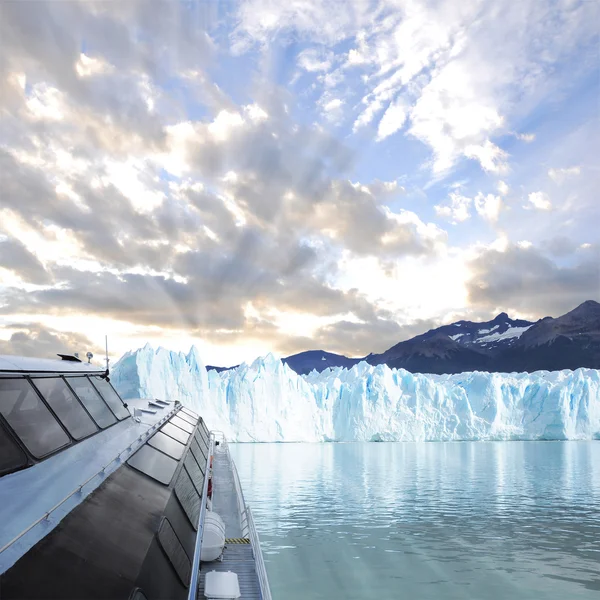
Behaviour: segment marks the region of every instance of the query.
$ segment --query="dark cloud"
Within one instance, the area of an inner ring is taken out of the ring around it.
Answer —
[[[0,339],[0,354],[9,354],[21,356],[28,356],[46,358],[57,358],[58,353],[72,354],[79,351],[81,357],[85,356],[86,352],[91,351],[98,357],[102,355],[102,348],[94,345],[85,335],[73,332],[62,332],[45,327],[38,323],[19,323],[5,326],[5,329],[15,330],[7,341]]]
[[[470,301],[478,308],[486,307],[492,310],[518,311],[522,314],[542,317],[548,315],[559,316],[586,300],[600,298],[600,247],[592,246],[585,250],[575,260],[560,264],[547,257],[534,247],[520,247],[512,244],[504,253],[494,250],[487,250],[471,263],[473,275],[468,287]]]
[[[46,284],[50,283],[52,279],[50,274],[36,256],[29,252],[25,246],[19,241],[13,238],[0,239],[0,267],[9,270],[13,272],[27,282],[37,284]]]

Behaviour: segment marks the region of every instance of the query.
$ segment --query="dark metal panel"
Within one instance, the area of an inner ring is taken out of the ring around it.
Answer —
[[[150,546],[136,585],[142,589],[149,600],[187,600],[187,589],[181,582],[176,572],[159,543],[156,537]]]
[[[149,445],[167,454],[176,460],[180,460],[182,457],[185,450],[185,445],[160,431],[158,431],[148,442]]]
[[[195,438],[194,438],[190,447],[193,454],[203,473],[205,469],[207,457],[206,453],[203,453]]]
[[[12,567],[0,576],[0,597],[4,600],[107,600],[127,598],[135,584],[165,509],[170,494],[168,489],[151,479],[123,465],[82,503],[64,518],[58,526],[37,544]]]
[[[186,407],[182,407],[182,411],[185,412],[192,417],[196,418],[197,420],[199,417],[199,415],[193,411]]]
[[[177,416],[185,420],[189,423],[194,426],[198,423],[198,419],[190,416],[182,410],[180,410],[177,414]]]
[[[158,534],[158,540],[162,548],[176,572],[182,584],[187,587],[189,583],[191,572],[191,562],[167,518],[163,518]]]
[[[187,444],[190,434],[170,423],[166,423],[161,429],[164,433],[184,444]]]
[[[195,427],[183,419],[176,415],[171,418],[169,422],[179,427],[185,431],[190,434],[194,431]]]
[[[176,479],[174,487],[175,494],[186,514],[191,525],[196,529],[199,517],[201,504],[199,495],[195,488],[189,475],[185,469],[181,469]]]
[[[191,452],[188,452],[184,460],[184,464],[185,468],[190,476],[194,485],[196,489],[200,495],[202,494],[204,481],[204,472],[200,468],[194,457]]]
[[[146,444],[139,449],[133,456],[128,459],[127,464],[165,485],[169,485],[177,467],[177,461],[152,447]]]

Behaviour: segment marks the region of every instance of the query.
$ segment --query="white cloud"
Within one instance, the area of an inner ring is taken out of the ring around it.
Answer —
[[[400,130],[406,121],[407,115],[406,108],[402,101],[398,101],[390,103],[381,120],[378,127],[377,140],[380,141]]]
[[[538,192],[533,192],[528,195],[528,200],[535,209],[542,210],[550,210],[552,207],[551,201],[546,193],[542,191],[536,191]]]
[[[498,191],[501,196],[507,196],[511,190],[506,182],[500,180],[499,182],[498,180],[497,187]]]
[[[239,26],[234,37],[248,44],[260,44],[266,49],[273,36],[293,33],[303,39],[332,49],[343,40],[352,43],[343,69],[338,69],[327,85],[346,89],[350,86],[362,99],[353,118],[355,131],[375,121],[378,139],[400,130],[399,119],[391,116],[386,108],[394,98],[408,121],[407,133],[426,144],[432,151],[431,166],[435,174],[445,174],[464,156],[476,159],[487,172],[498,173],[507,171],[508,155],[492,141],[496,136],[505,135],[516,105],[535,105],[554,84],[556,75],[548,65],[569,56],[595,36],[594,2],[543,3],[536,0],[513,1],[507,0],[483,4],[475,0],[442,0],[432,5],[422,2],[383,0],[374,4],[358,0],[346,2],[322,0],[300,0],[290,3],[281,3],[274,0],[248,0],[238,10]],[[523,142],[533,141],[535,133],[512,133]],[[308,62],[312,68],[324,68],[326,60]],[[551,40],[540,50],[541,39]]]
[[[333,98],[325,103],[323,106],[323,110],[327,112],[328,112],[339,109],[343,105],[344,101],[338,98]]]
[[[433,208],[438,216],[449,220],[454,224],[465,221],[471,217],[470,208],[472,204],[472,199],[455,192],[449,193],[450,205],[437,205]]]
[[[572,166],[574,167],[562,168],[552,168],[548,170],[548,175],[556,184],[561,185],[569,178],[581,175],[581,168],[578,166]]]
[[[496,222],[498,218],[503,205],[501,197],[490,194],[484,195],[481,191],[474,199],[475,208],[478,214],[483,218],[491,222]]]
[[[508,169],[507,161],[508,157],[507,153],[494,144],[487,139],[482,145],[470,145],[465,148],[464,153],[466,157],[478,160],[484,171],[495,173],[505,173]]]
[[[533,142],[534,141],[536,136],[532,133],[528,133],[522,134],[516,133],[518,134],[515,134],[517,138],[518,139],[527,143]]]
[[[332,66],[332,53],[324,53],[317,50],[309,48],[301,52],[298,56],[297,62],[299,67],[309,72],[321,72],[329,71]]]

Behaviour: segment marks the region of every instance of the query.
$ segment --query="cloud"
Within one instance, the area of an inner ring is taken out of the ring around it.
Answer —
[[[40,260],[33,254],[19,241],[13,238],[0,238],[0,268],[11,271],[24,281],[36,284],[46,284],[50,283],[52,279],[51,275],[46,269]]]
[[[449,205],[436,205],[434,208],[437,215],[441,217],[449,220],[454,224],[468,220],[471,216],[470,209],[473,202],[471,198],[464,196],[457,192],[452,192],[448,195],[451,201]]]
[[[406,120],[406,132],[426,144],[432,152],[431,165],[435,174],[445,174],[464,156],[478,160],[485,171],[497,173],[506,171],[508,156],[493,138],[509,132],[509,119],[517,104],[536,103],[555,83],[555,75],[548,65],[574,56],[584,44],[591,43],[595,34],[593,2],[545,4],[530,0],[516,4],[507,0],[485,4],[469,0],[457,7],[455,2],[422,3],[379,1],[368,3],[357,0],[349,3],[323,1],[280,3],[269,0],[251,0],[241,4],[237,12],[238,24],[233,36],[235,46],[240,52],[260,45],[266,52],[275,39],[300,39],[304,42],[316,44],[321,53],[342,43],[350,44],[345,67],[336,74],[335,86],[345,90],[350,86],[363,97],[353,118],[355,131],[374,122],[379,140],[399,131]],[[514,134],[526,143],[534,139],[534,133]],[[541,39],[553,41],[539,50]]]
[[[11,331],[9,340],[0,339],[0,354],[49,358],[57,358],[57,354],[72,354],[79,351],[81,357],[85,356],[85,352],[92,351],[96,356],[95,363],[98,363],[99,357],[103,355],[102,348],[93,344],[85,335],[74,332],[63,332],[48,328],[38,323],[15,323],[6,325],[2,329]]]
[[[303,51],[298,55],[297,62],[299,67],[309,72],[326,72],[331,69],[333,56],[331,52],[323,52],[314,48],[310,48]]]
[[[407,110],[405,105],[401,102],[391,102],[383,115],[378,127],[376,140],[380,141],[386,138],[400,130],[406,121],[407,117]]]
[[[561,266],[547,257],[537,248],[531,245],[509,245],[505,251],[486,250],[470,263],[472,277],[468,285],[469,299],[475,308],[486,308],[492,311],[500,307],[509,312],[511,310],[533,316],[560,315],[587,299],[597,299],[600,288],[600,247],[596,245],[588,250],[589,254],[580,257],[579,261],[570,265]]]
[[[481,217],[491,222],[495,222],[498,220],[500,212],[503,206],[502,200],[500,196],[496,196],[493,194],[489,194],[485,195],[481,192],[477,194],[474,200],[475,209]]]
[[[542,210],[544,211],[552,209],[552,204],[548,196],[544,191],[540,191],[528,193],[528,202],[533,206],[529,206],[530,209],[532,207],[538,210]]]
[[[503,197],[508,195],[510,191],[510,188],[506,182],[500,180],[497,184],[498,193]]]
[[[548,170],[548,174],[551,179],[558,185],[562,185],[568,178],[579,176],[581,173],[581,167],[577,166],[565,168],[552,168]]]

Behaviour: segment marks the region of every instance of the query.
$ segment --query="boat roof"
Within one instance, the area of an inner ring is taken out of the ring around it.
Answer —
[[[66,360],[26,357],[10,355],[0,355],[0,374],[11,373],[87,373],[100,374],[106,371],[105,367],[70,359]]]
[[[176,405],[170,404],[162,410],[144,411],[142,420],[126,419],[26,469],[0,477],[0,574],[6,570],[50,531],[76,506],[80,503],[126,460],[127,456],[123,456],[121,460],[114,460],[118,453],[140,442],[140,437],[172,412]],[[88,483],[82,493],[76,494],[54,511],[48,520],[41,522],[16,543],[4,548],[12,539],[51,510],[72,491],[87,481],[97,472],[98,477]],[[148,399],[127,399],[131,409],[148,407]]]

